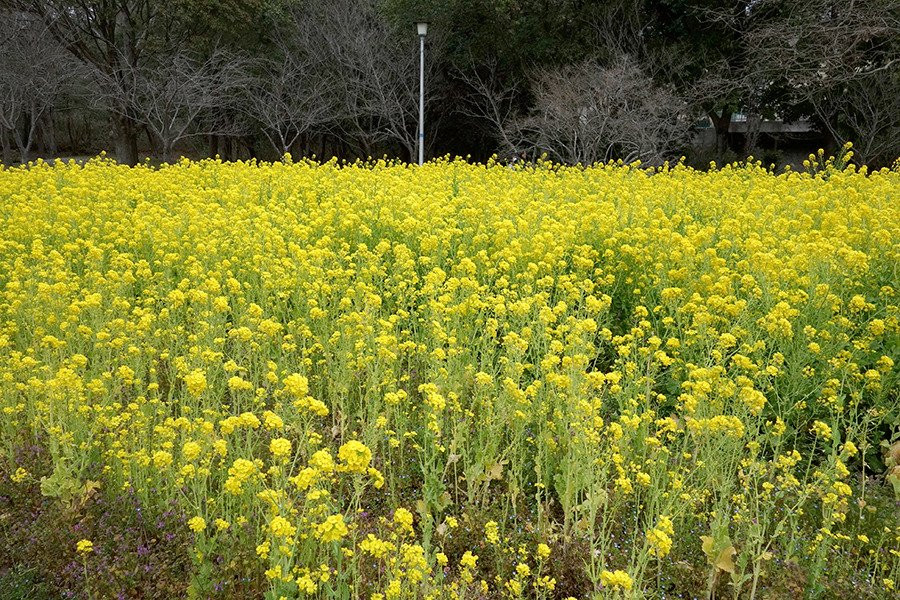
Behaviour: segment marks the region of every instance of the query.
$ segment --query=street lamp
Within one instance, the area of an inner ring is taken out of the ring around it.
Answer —
[[[427,22],[417,22],[416,25],[420,43],[420,69],[419,102],[418,148],[418,163],[421,167],[424,161],[424,59],[424,45],[428,24]]]

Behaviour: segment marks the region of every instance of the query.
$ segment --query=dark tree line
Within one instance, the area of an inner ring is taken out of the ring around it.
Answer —
[[[414,20],[430,20],[427,48],[426,153],[534,157],[543,154],[567,163],[620,159],[655,163],[692,151],[703,122],[715,132],[710,157],[720,160],[746,156],[759,148],[767,122],[805,123],[830,150],[853,140],[859,161],[889,165],[900,153],[900,2],[891,0],[423,0],[0,0],[0,132],[4,162],[25,161],[34,154],[89,154],[108,147],[122,163],[135,164],[141,152],[172,161],[179,153],[221,155],[224,159],[281,157],[284,153],[349,158],[386,155],[412,159],[416,151],[418,59]],[[733,115],[742,118],[741,136],[734,135]]]

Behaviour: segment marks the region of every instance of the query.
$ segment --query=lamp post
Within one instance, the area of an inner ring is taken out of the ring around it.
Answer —
[[[428,22],[417,22],[416,25],[420,43],[420,58],[419,105],[418,144],[418,163],[421,167],[424,161],[424,140],[425,136],[424,131],[424,59],[425,37],[427,32]]]

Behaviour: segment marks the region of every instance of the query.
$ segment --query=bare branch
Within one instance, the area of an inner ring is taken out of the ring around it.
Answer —
[[[612,67],[604,67],[592,60],[573,66],[542,70],[536,73],[533,83],[535,108],[532,114],[515,120],[509,125],[529,141],[530,145],[563,162],[589,164],[618,158],[629,161],[640,159],[646,163],[659,164],[685,143],[691,120],[687,104],[673,92],[654,84],[629,57],[621,57]]]
[[[68,55],[53,39],[39,20],[20,12],[0,13],[0,37],[3,41],[0,50],[0,129],[4,130],[0,135],[11,133],[18,147],[21,161],[27,162],[36,133],[45,115],[78,73],[77,65],[73,65]],[[9,161],[9,156],[4,156],[4,162]]]

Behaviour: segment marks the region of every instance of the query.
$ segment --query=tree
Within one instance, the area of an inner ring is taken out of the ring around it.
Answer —
[[[7,2],[19,10],[38,16],[61,44],[86,65],[102,73],[106,80],[115,82],[114,89],[122,92],[119,96],[107,95],[115,133],[117,158],[125,164],[136,164],[138,124],[127,101],[134,91],[133,74],[141,67],[153,42],[150,34],[158,23],[167,19],[163,3],[152,0],[11,0]]]
[[[40,125],[50,112],[54,104],[74,75],[74,67],[64,51],[54,42],[40,22],[26,14],[17,12],[0,13],[0,74],[0,126],[3,130],[4,163],[12,162],[6,134],[11,134],[18,148],[21,162],[27,162],[34,139]]]
[[[246,87],[241,105],[248,116],[259,124],[265,137],[279,156],[289,152],[300,137],[332,120],[334,115],[336,81],[325,74],[324,57],[312,49],[319,41],[309,36],[307,27],[282,29],[271,56],[260,57],[253,64],[254,74]]]
[[[754,151],[764,118],[809,119],[831,140],[831,151],[846,139],[855,141],[858,159],[884,164],[898,154],[895,109],[900,68],[900,7],[895,0],[571,0],[355,0],[321,2],[301,0],[0,0],[0,8],[31,16],[44,26],[46,40],[66,50],[102,84],[74,105],[64,120],[79,112],[110,118],[118,158],[127,164],[136,162],[138,134],[143,132],[167,159],[185,138],[209,133],[209,153],[237,157],[232,143],[239,139],[252,157],[263,139],[277,152],[309,153],[318,142],[322,152],[350,157],[389,154],[414,158],[418,139],[418,46],[412,22],[425,18],[431,22],[426,44],[426,150],[487,158],[491,152],[543,145],[570,158],[646,156],[659,161],[659,143],[681,143],[683,124],[705,114],[715,126],[719,159]],[[59,94],[22,92],[39,87],[28,77],[58,73],[42,61],[46,53],[32,51],[28,68],[11,69],[6,55],[2,106],[7,154],[17,145],[31,147],[34,137],[53,141],[52,110],[63,111]],[[747,114],[747,133],[741,138],[730,133],[735,112]],[[614,129],[629,136],[591,149],[585,137],[605,140]],[[565,108],[577,98],[598,100],[597,107]],[[625,115],[650,125],[646,131],[625,127]],[[604,81],[603,72],[621,74],[623,81]],[[628,95],[627,111],[612,110]],[[54,99],[47,107],[28,98]],[[237,94],[231,79],[247,84]]]
[[[473,63],[467,68],[458,68],[453,76],[463,83],[467,90],[460,105],[460,112],[486,127],[490,134],[499,144],[499,153],[511,156],[523,151],[522,146],[526,143],[514,125],[517,114],[517,101],[522,96],[523,80],[508,78],[504,80],[500,72],[499,62],[495,57],[491,57],[478,66]]]
[[[0,7],[6,7],[38,17],[58,42],[87,67],[102,75],[102,79],[116,94],[108,93],[103,96],[112,120],[117,158],[125,164],[136,164],[138,157],[137,138],[142,125],[131,101],[138,92],[138,75],[158,68],[164,61],[192,51],[208,56],[207,48],[216,46],[214,38],[224,36],[228,29],[255,19],[265,23],[268,10],[278,8],[292,0],[220,0],[213,5],[207,0],[175,0],[168,2],[157,0],[0,0]]]
[[[622,57],[608,68],[591,59],[576,65],[540,70],[533,81],[534,107],[532,114],[514,119],[507,126],[506,138],[517,138],[527,145],[563,162],[587,164],[619,158],[628,162],[640,160],[646,163],[659,164],[685,144],[691,120],[686,103],[671,90],[657,85],[628,57]]]
[[[123,111],[136,123],[147,128],[160,144],[162,160],[172,161],[175,145],[190,137],[214,134],[228,133],[227,123],[204,116],[208,113],[224,109],[246,81],[245,69],[242,61],[227,52],[215,50],[205,59],[187,51],[177,52],[174,56],[156,57],[152,63],[148,62],[134,68],[126,76],[107,78],[103,72],[98,73],[100,88],[107,97],[107,104],[113,111]],[[123,89],[115,87],[122,81],[130,81],[130,87]]]
[[[851,0],[845,3],[826,0],[809,0],[779,14],[779,18],[760,23],[748,33],[746,42],[756,71],[779,90],[784,112],[794,116],[810,116],[832,138],[834,149],[847,141],[855,141],[857,159],[866,162],[889,165],[900,152],[900,121],[897,117],[900,91],[900,5],[890,0]],[[764,0],[763,5],[781,6],[776,0]]]
[[[418,44],[411,21],[403,31],[392,25],[380,12],[378,0],[347,0],[346,2],[314,3],[301,12],[303,24],[316,32],[308,38],[322,41],[310,47],[323,71],[322,75],[332,79],[336,86],[335,95],[339,100],[334,130],[365,155],[372,155],[382,144],[394,144],[402,148],[411,161],[416,156],[418,116]],[[440,67],[441,37],[439,33],[428,35],[426,69],[426,110],[435,120],[439,115],[434,109],[442,87],[439,79]]]

